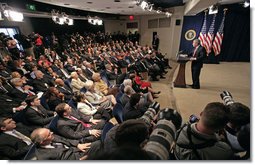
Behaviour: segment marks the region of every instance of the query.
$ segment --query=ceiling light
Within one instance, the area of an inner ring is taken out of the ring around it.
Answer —
[[[73,21],[74,23],[73,19],[67,18],[65,21],[66,24],[69,25],[73,25]]]
[[[247,8],[248,7],[250,6],[250,2],[249,1],[245,1],[243,5],[243,7]]]
[[[153,9],[153,5],[155,4],[150,4],[148,7],[148,11],[150,11],[150,13]]]
[[[172,16],[172,13],[168,12],[167,12],[164,14],[168,17]]]
[[[209,14],[214,14],[218,13],[218,6],[217,5],[213,5],[209,7]]]
[[[97,24],[99,25],[103,25],[103,21],[101,20],[97,20]]]
[[[158,10],[156,11],[158,14],[162,12],[161,10]]]
[[[97,17],[92,18],[92,17],[89,16],[88,19],[88,23],[92,24],[93,25],[103,25],[103,20],[102,20]]]
[[[140,7],[144,10],[148,8],[148,3],[146,1],[142,1],[140,5]]]

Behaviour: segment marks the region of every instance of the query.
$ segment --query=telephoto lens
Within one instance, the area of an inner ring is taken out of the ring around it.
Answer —
[[[158,121],[156,127],[151,134],[149,139],[147,143],[144,147],[144,150],[148,152],[152,159],[157,160],[168,160],[169,156],[170,148],[175,139],[175,134],[176,130],[174,125],[171,121],[163,119]]]
[[[220,94],[222,101],[223,99],[224,104],[227,105],[233,104],[234,102],[233,98],[230,92],[226,91],[224,91]]]

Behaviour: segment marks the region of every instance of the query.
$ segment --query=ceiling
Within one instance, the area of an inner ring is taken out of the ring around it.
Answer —
[[[58,6],[87,11],[103,13],[107,13],[123,15],[144,15],[155,14],[155,11],[153,12],[146,11],[141,9],[141,7],[136,5],[136,0],[33,0],[35,1]],[[163,9],[172,7],[177,6],[182,6],[188,3],[198,2],[204,5],[194,5],[193,7],[193,11],[198,12],[202,11],[203,10],[214,3],[214,2],[222,4],[228,4],[242,2],[245,0],[146,0],[149,2],[153,3],[155,8],[161,7]]]

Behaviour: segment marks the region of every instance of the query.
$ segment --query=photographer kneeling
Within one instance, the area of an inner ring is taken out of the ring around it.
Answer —
[[[216,134],[219,130],[223,129],[229,120],[229,112],[225,105],[221,103],[215,102],[207,104],[203,111],[201,112],[200,116],[200,120],[195,123],[191,124],[186,124],[178,131],[176,139],[176,144],[174,150],[175,158],[181,160],[226,160],[233,159],[233,152],[231,148],[227,143],[219,141]]]

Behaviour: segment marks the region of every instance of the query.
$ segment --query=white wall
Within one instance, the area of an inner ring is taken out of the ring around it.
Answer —
[[[108,20],[104,21],[105,32],[111,33],[120,31],[121,32],[127,32],[125,31],[126,25],[126,21],[121,21],[111,20]]]
[[[8,21],[6,20],[0,21],[0,27],[19,27],[20,31],[24,34],[26,35],[30,34],[33,30],[33,27],[29,18],[24,18],[23,22],[18,22]]]
[[[152,41],[152,34],[154,31],[158,34],[160,41],[159,48],[163,54],[167,53],[167,57],[175,60],[175,56],[179,49],[183,19],[184,6],[181,7],[177,7],[173,8],[174,12],[174,13],[171,17],[171,22],[170,27],[162,28],[155,28],[149,29],[148,26],[148,20],[152,19],[161,18],[166,18],[166,16],[164,15],[159,15],[157,14],[153,15],[135,16],[134,21],[129,21],[128,16],[124,17],[121,17],[121,20],[118,20],[104,21],[105,27],[105,32],[115,32],[119,31],[123,32],[127,32],[126,25],[127,22],[138,22],[138,26],[139,32],[141,36],[140,41],[141,45],[151,45]],[[178,26],[175,25],[177,19],[181,19],[181,24]]]

